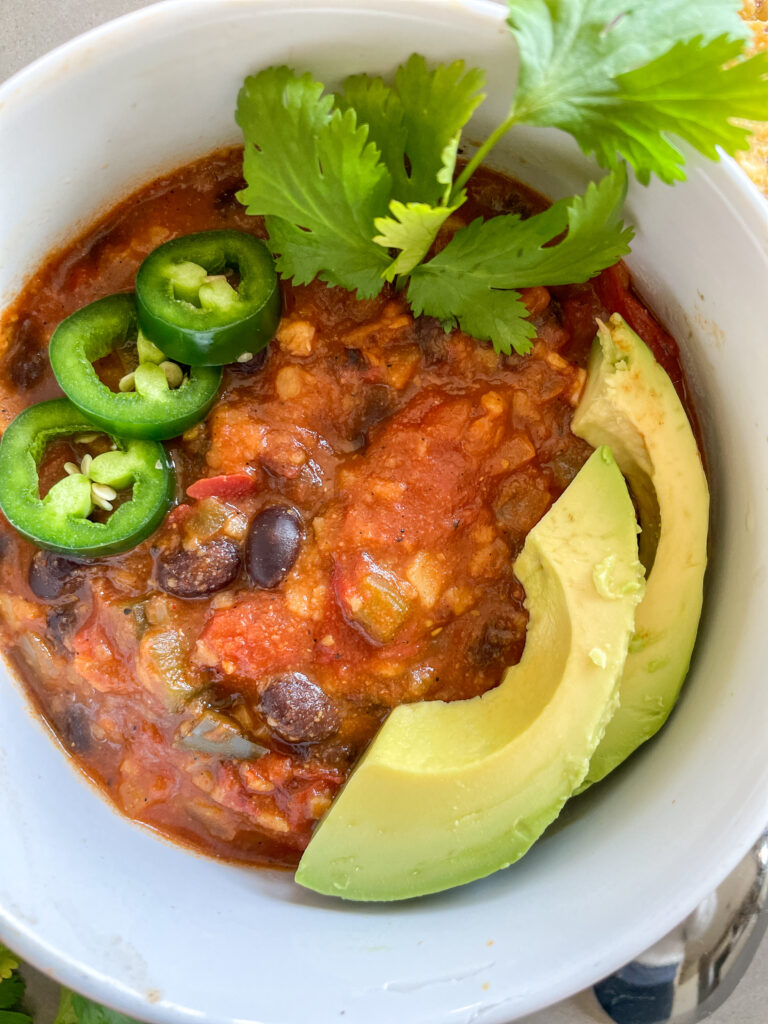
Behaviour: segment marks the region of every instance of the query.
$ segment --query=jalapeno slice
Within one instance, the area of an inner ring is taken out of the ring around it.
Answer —
[[[221,380],[221,371],[213,367],[193,367],[187,376],[179,365],[167,360],[163,351],[139,333],[135,296],[131,294],[116,294],[98,300],[82,308],[59,324],[50,342],[49,358],[58,383],[67,396],[93,423],[120,437],[162,440],[177,436],[204,417],[215,400]],[[120,381],[127,389],[116,393],[100,380],[93,363],[137,338],[138,367]]]
[[[94,425],[68,399],[54,399],[30,407],[18,415],[7,428],[0,443],[0,508],[15,529],[40,547],[81,558],[96,558],[128,550],[153,533],[163,520],[175,494],[175,475],[164,447],[155,441],[130,439],[126,441],[109,434],[115,448],[90,459],[90,465],[69,466],[69,474],[54,484],[44,498],[40,497],[38,468],[49,445],[54,441],[74,435],[93,434]],[[112,511],[104,523],[88,519],[97,505],[107,509],[112,504],[101,496],[124,490],[132,486],[132,496]]]
[[[263,242],[247,233],[234,230],[215,230],[181,237],[161,245],[144,260],[137,275],[136,286],[139,321],[143,331],[172,358],[192,366],[221,365],[251,358],[271,340],[277,328],[281,311],[281,296],[272,256]]]

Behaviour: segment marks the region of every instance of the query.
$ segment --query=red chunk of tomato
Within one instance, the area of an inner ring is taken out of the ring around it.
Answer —
[[[197,645],[196,659],[201,665],[218,669],[223,675],[258,681],[287,670],[299,670],[312,664],[318,634],[312,623],[291,613],[282,595],[259,593],[250,595],[232,607],[215,611],[203,630]]]
[[[588,348],[597,331],[597,318],[606,316],[604,306],[591,284],[584,284],[555,290],[561,304],[562,322],[570,339],[570,345],[578,351]]]
[[[98,579],[92,586],[93,608],[91,615],[73,638],[74,669],[98,691],[131,694],[140,689],[135,677],[135,670],[138,642],[135,616],[126,613],[127,604],[118,598],[113,588]]]
[[[348,550],[363,547],[375,554],[377,549],[397,550],[396,545],[408,550],[441,543],[451,534],[456,517],[479,502],[476,474],[477,463],[486,452],[470,453],[467,436],[472,419],[472,404],[469,398],[448,396],[439,391],[426,391],[376,430],[370,440],[366,458],[347,473],[342,486],[342,499],[347,505],[335,544],[336,549]]]
[[[237,499],[248,495],[254,492],[257,486],[253,477],[246,473],[233,473],[200,479],[187,488],[186,494],[191,498],[197,500],[213,497],[225,499]]]
[[[121,659],[115,655],[115,651],[120,649],[102,622],[95,616],[73,637],[74,667],[78,674],[100,692],[129,693],[136,689],[131,672],[127,671]]]

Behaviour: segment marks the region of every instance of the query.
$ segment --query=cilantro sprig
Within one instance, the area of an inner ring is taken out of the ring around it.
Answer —
[[[553,264],[566,262],[568,282],[587,280],[628,252],[631,229],[623,227],[619,214],[626,187],[626,174],[618,170],[585,196],[563,201],[525,221],[511,214],[458,231],[443,253],[424,263],[440,228],[467,197],[463,189],[451,196],[460,131],[481,99],[482,73],[466,72],[461,61],[429,71],[423,58],[414,55],[397,73],[393,86],[360,75],[346,81],[340,98],[326,94],[310,74],[297,75],[285,67],[269,68],[246,80],[238,101],[237,118],[248,143],[243,161],[247,186],[239,195],[250,213],[263,214],[279,270],[299,285],[317,278],[369,297],[379,293],[385,280],[404,284],[409,279],[408,301],[416,314],[426,310],[447,323],[457,323],[481,340],[491,340],[499,352],[528,351],[533,333],[518,289],[531,284],[557,283],[551,278]],[[429,144],[417,128],[426,112],[431,131]],[[468,309],[475,299],[486,304],[486,311]],[[453,102],[443,110],[437,101],[448,94]],[[569,235],[557,245],[548,244],[567,229]],[[421,194],[427,203],[411,198]]]
[[[628,185],[623,165],[597,184],[591,183],[584,195],[560,200],[542,213],[523,220],[517,214],[477,220],[458,232],[439,254],[413,270],[408,295],[415,314],[424,313],[445,320],[444,309],[451,308],[453,321],[475,338],[492,340],[497,350],[527,352],[537,332],[529,320],[519,289],[546,282],[551,285],[580,283],[627,254],[633,230],[622,225],[619,214]],[[549,244],[566,230],[566,235],[558,245]]]
[[[23,1002],[25,991],[25,982],[18,970],[19,962],[15,955],[5,946],[0,942],[0,1024],[32,1024],[31,1017],[24,1011]]]
[[[553,126],[569,132],[586,153],[593,153],[603,167],[614,167],[621,157],[632,165],[640,181],[647,184],[652,173],[669,183],[684,179],[684,156],[668,136],[677,136],[714,159],[716,143],[731,152],[746,145],[747,130],[730,124],[731,117],[768,117],[768,108],[765,60],[738,62],[749,30],[738,14],[740,0],[702,0],[694,4],[670,0],[646,0],[627,8],[614,0],[510,0],[508,21],[520,51],[520,73],[510,119],[514,123]]]
[[[626,187],[625,162],[644,185],[655,175],[668,184],[685,178],[684,142],[715,160],[718,146],[730,153],[745,147],[749,130],[737,119],[768,120],[768,56],[742,57],[747,28],[738,15],[739,0],[636,0],[630,8],[624,0],[508,0],[508,25],[517,43],[519,62],[516,91],[507,116],[456,175],[456,163],[462,131],[483,99],[484,75],[458,61],[430,69],[423,57],[412,55],[389,82],[363,74],[352,76],[334,96],[308,74],[297,75],[286,67],[267,69],[247,79],[239,97],[236,118],[244,133],[246,188],[239,194],[249,213],[263,215],[280,272],[299,284],[318,278],[368,297],[379,294],[386,280],[403,289],[414,314],[425,312],[493,344],[499,352],[527,351],[534,333],[520,291],[525,287],[585,281],[627,254],[632,231],[619,216]],[[466,183],[499,140],[517,124],[557,127],[568,132],[609,174],[582,195],[569,198],[526,220],[510,215],[461,226],[441,252],[429,257],[440,229],[466,200]]]

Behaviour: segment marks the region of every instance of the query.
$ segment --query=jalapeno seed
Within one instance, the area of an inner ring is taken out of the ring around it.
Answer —
[[[301,673],[292,673],[270,683],[261,696],[260,706],[269,726],[282,738],[293,743],[307,743],[323,741],[336,733],[340,725],[340,717],[336,708],[321,688]]]
[[[267,347],[264,347],[254,354],[244,353],[250,355],[250,358],[246,360],[241,356],[234,362],[228,365],[229,370],[242,375],[255,374],[261,371],[266,363],[267,355]]]
[[[194,550],[182,549],[160,555],[157,568],[158,584],[163,591],[182,598],[193,598],[207,596],[225,588],[235,581],[240,573],[241,557],[238,547],[228,540],[216,539]]]
[[[300,514],[292,507],[277,505],[268,507],[257,514],[250,524],[246,540],[246,567],[250,580],[255,586],[265,589],[273,589],[283,581],[295,563],[300,550],[303,532]]]

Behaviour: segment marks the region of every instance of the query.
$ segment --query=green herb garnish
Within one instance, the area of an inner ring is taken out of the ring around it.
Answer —
[[[747,146],[748,131],[729,122],[734,117],[762,119],[768,116],[766,60],[745,61],[726,68],[722,65],[739,58],[750,29],[738,15],[739,0],[703,0],[694,4],[672,0],[646,0],[627,9],[625,3],[614,0],[509,0],[508,22],[519,46],[521,65],[513,106],[506,125],[521,123],[561,128],[571,134],[586,153],[593,153],[602,167],[615,167],[621,157],[632,165],[640,181],[647,184],[653,172],[667,183],[684,179],[684,156],[668,137],[669,133],[689,143],[709,158],[716,159],[716,144],[731,152]]]
[[[493,344],[498,352],[528,352],[535,334],[519,291],[524,287],[586,281],[627,254],[633,231],[620,220],[626,186],[625,161],[645,185],[654,174],[667,184],[685,178],[685,157],[675,138],[716,160],[718,145],[730,154],[747,146],[748,129],[735,119],[768,120],[768,55],[741,56],[749,27],[738,17],[739,0],[638,0],[629,8],[624,0],[509,0],[508,24],[518,44],[520,63],[512,109],[454,180],[461,132],[483,98],[484,75],[459,61],[432,69],[416,54],[397,70],[392,83],[365,75],[351,76],[335,97],[308,74],[298,76],[287,68],[269,68],[247,79],[239,97],[236,117],[245,137],[244,172],[248,186],[239,194],[250,214],[263,215],[280,272],[299,285],[318,278],[372,298],[389,281],[404,289],[414,314],[427,313]],[[552,126],[565,130],[610,173],[601,182],[525,221],[513,214],[461,227],[442,251],[428,258],[439,229],[466,200],[465,184],[496,143],[516,124]]]
[[[25,992],[25,983],[18,971],[19,963],[15,955],[0,942],[0,1024],[32,1024],[32,1019],[24,1010],[22,1005]]]
[[[390,257],[374,240],[373,220],[386,211],[392,187],[391,175],[381,160],[378,148],[368,140],[368,129],[358,123],[354,109],[343,112],[334,105],[334,96],[323,94],[323,86],[308,74],[297,76],[286,67],[267,69],[247,79],[239,97],[237,118],[248,143],[244,157],[244,173],[249,185],[240,195],[250,212],[266,216],[270,247],[279,255],[277,265],[282,274],[298,284],[308,283],[318,276],[330,285],[340,285],[367,298],[380,292]]]
[[[66,988],[62,988],[59,1006],[54,1024],[138,1024],[135,1020],[119,1012],[92,1001]]]
[[[4,982],[10,979],[18,968],[19,962],[15,955],[4,945],[0,942],[0,982]]]
[[[396,70],[392,86],[386,85],[382,79],[359,75],[348,78],[335,102],[342,110],[354,110],[359,123],[368,125],[370,140],[376,145],[391,176],[393,193],[402,203],[446,204],[450,195],[461,131],[483,99],[484,73],[478,70],[466,70],[463,60],[429,70],[423,57],[415,54]]]
[[[622,225],[619,214],[626,191],[626,173],[623,166],[596,185],[591,183],[584,195],[558,201],[544,212],[526,219],[511,215],[473,221],[467,228],[458,230],[446,247],[429,261],[412,269],[408,298],[414,314],[425,313],[450,323],[449,316],[473,337],[492,340],[500,352],[527,352],[536,333],[517,289],[544,284],[553,285],[580,282],[616,262],[628,252],[633,230]],[[567,229],[564,239],[556,245],[547,244]]]

